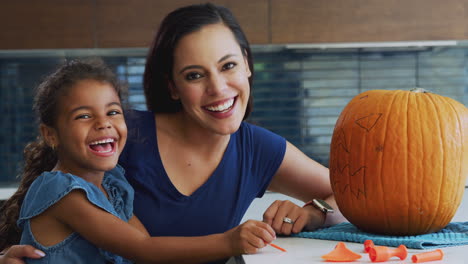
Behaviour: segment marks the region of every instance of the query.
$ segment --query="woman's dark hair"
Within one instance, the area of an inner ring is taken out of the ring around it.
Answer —
[[[147,56],[143,82],[147,108],[152,111],[158,113],[172,113],[180,111],[182,106],[179,100],[172,99],[168,83],[172,81],[172,73],[174,61],[174,50],[180,39],[188,34],[198,31],[204,26],[214,24],[222,23],[230,29],[234,36],[248,62],[250,70],[252,74],[249,78],[249,83],[251,87],[254,73],[252,56],[249,43],[243,31],[230,10],[224,7],[209,3],[204,4],[192,5],[177,9],[166,16],[162,22]],[[246,119],[252,111],[253,103],[251,91],[244,119]]]
[[[101,60],[95,59],[90,59],[85,61],[73,60],[65,63],[43,81],[36,89],[33,108],[38,119],[38,123],[53,127],[55,126],[58,115],[58,103],[62,95],[66,94],[69,88],[73,86],[82,80],[90,79],[110,83],[115,89],[120,99],[124,92],[123,87],[114,74]],[[57,162],[57,157],[55,152],[51,147],[47,145],[43,138],[39,135],[36,141],[29,143],[24,150],[24,166],[21,175],[20,185],[15,193],[0,207],[0,250],[19,243],[21,235],[21,231],[16,224],[19,216],[19,212],[27,191],[32,183],[42,172],[52,170]]]

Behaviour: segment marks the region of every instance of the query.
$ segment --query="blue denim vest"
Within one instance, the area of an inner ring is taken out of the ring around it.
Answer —
[[[42,173],[32,184],[27,193],[22,205],[19,219],[17,223],[22,230],[22,235],[20,244],[29,244],[45,252],[46,256],[40,259],[26,259],[26,263],[120,263],[133,263],[121,257],[98,248],[77,233],[73,233],[68,237],[59,243],[48,247],[42,245],[36,241],[30,227],[30,219],[40,214],[57,202],[71,191],[75,189],[83,190],[85,193],[89,202],[127,222],[133,216],[133,203],[134,193],[133,189],[124,177],[124,171],[119,165],[113,170],[106,172],[102,184],[109,197],[108,198],[93,184],[77,176],[59,171],[49,172]]]

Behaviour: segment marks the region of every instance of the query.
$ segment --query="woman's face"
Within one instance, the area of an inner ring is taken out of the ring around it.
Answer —
[[[187,116],[189,122],[217,134],[225,135],[234,133],[239,127],[245,114],[250,92],[249,78],[251,74],[247,60],[229,28],[222,24],[211,24],[203,27],[198,31],[187,35],[180,39],[174,51],[173,83],[171,87],[171,92],[173,99],[181,100],[184,112]]]

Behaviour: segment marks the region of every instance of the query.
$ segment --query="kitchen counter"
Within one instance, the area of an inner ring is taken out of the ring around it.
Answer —
[[[262,264],[269,263],[287,264],[292,263],[296,264],[327,263],[333,263],[324,261],[321,256],[332,251],[339,241],[289,237],[278,237],[273,243],[287,250],[287,252],[283,252],[270,246],[263,248],[256,254],[248,255],[244,255],[235,259],[231,259],[230,263]],[[281,200],[288,199],[288,197],[274,193],[266,193],[262,199],[256,199],[247,212],[243,220],[252,219],[261,220],[263,213],[274,200]],[[468,263],[468,245],[463,246],[447,247],[441,248],[445,254],[443,260],[438,261],[426,262],[433,264],[457,264]],[[468,193],[466,190],[462,202],[451,222],[464,222],[468,221]],[[353,262],[340,262],[343,263],[372,263],[367,255],[363,250],[363,244],[359,243],[345,242],[347,247],[357,253],[361,254],[362,258]],[[403,261],[396,257],[392,257],[386,262],[379,263],[412,263],[411,258],[413,254],[434,250],[408,249],[408,257]],[[294,200],[297,204],[301,205],[304,203]]]

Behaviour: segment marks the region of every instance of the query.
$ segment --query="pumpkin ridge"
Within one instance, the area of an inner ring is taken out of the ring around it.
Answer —
[[[405,108],[406,116],[405,122],[406,124],[406,143],[405,141],[406,149],[406,153],[411,153],[409,152],[410,146],[410,141],[409,143],[410,134],[409,129],[410,131],[410,125],[411,125],[409,121],[410,119],[410,107],[411,93],[407,93],[406,96],[407,99],[406,104],[406,110]],[[414,194],[411,194],[409,189],[410,187],[408,183],[407,182],[403,185],[406,185],[406,199],[407,204],[410,204],[411,197],[408,197]],[[405,158],[405,167],[406,175],[410,175],[410,171],[409,173],[410,167],[409,160]],[[410,211],[411,209],[409,205],[406,209],[406,213],[407,221],[409,223],[411,223],[411,216]],[[406,228],[406,232],[409,232],[410,227],[409,224],[407,224]]]
[[[437,207],[435,211],[439,213],[441,204],[440,201],[442,196],[443,198],[443,190],[445,190],[446,180],[445,182],[446,174],[446,166],[445,149],[444,149],[446,144],[442,142],[442,149],[441,153],[442,157],[442,162],[441,162],[443,167],[442,170],[443,174],[440,181],[438,193],[437,198]],[[444,139],[443,138],[443,131],[441,119],[439,115],[440,111],[438,107],[436,102],[434,102],[434,98],[430,95],[428,95],[429,100],[428,101],[432,103],[432,105],[435,110],[435,117],[437,118],[437,122],[439,125],[439,134],[438,138]],[[433,226],[437,219],[438,218],[445,218],[446,213],[444,209],[444,215],[442,216],[434,213],[432,217],[431,221],[428,221],[429,225],[427,226]],[[425,228],[426,233],[429,228],[425,227]]]
[[[383,186],[383,183],[382,178],[384,177],[380,177],[379,182],[380,180],[380,189],[381,197],[380,197],[383,202],[383,212],[388,211],[388,206],[385,200],[385,186]],[[385,142],[387,138],[388,125],[389,121],[389,114],[387,114],[385,120],[383,131],[383,136]],[[389,220],[385,213],[383,217],[385,228],[386,226],[386,230],[393,230],[393,229]],[[380,160],[381,164],[380,165],[380,174],[378,175],[382,176],[384,172],[384,166],[383,162],[385,159],[385,152],[386,154],[385,150],[382,154],[382,158]],[[388,108],[386,113],[392,113],[393,106],[396,100],[396,94],[392,96],[392,100],[388,107]]]
[[[462,172],[463,168],[462,163],[463,165],[463,154],[465,146],[464,143],[463,123],[461,121],[459,117],[461,114],[457,111],[453,104],[454,103],[459,103],[449,98],[444,98],[444,102],[453,113],[454,111],[460,133],[458,134],[460,137],[461,144],[460,149],[461,155],[456,155],[461,158],[460,159],[459,164],[460,164],[459,169],[458,171],[459,175],[463,175]],[[452,192],[451,195],[451,201],[457,201],[461,200],[461,198],[464,192],[464,189],[460,189],[456,192]],[[454,185],[456,186],[461,185],[465,185],[466,177],[459,177]],[[446,216],[447,222],[450,221],[449,217],[451,216],[449,215]],[[446,144],[443,146],[447,147]]]
[[[418,202],[419,220],[418,225],[421,226],[428,226],[429,221],[424,221],[424,217],[421,216],[422,213],[425,213],[422,207],[425,204],[424,199],[426,199],[424,192],[421,192]],[[426,96],[425,92],[420,94],[415,94],[414,96],[416,100],[418,109],[428,109],[427,103]],[[424,126],[420,124],[419,126],[420,130],[420,135],[422,139],[421,142],[426,142],[427,139]],[[426,144],[421,144],[421,152],[423,156],[423,159],[421,159],[421,163],[424,163],[424,154],[428,152]],[[430,174],[424,172],[419,174],[422,178],[421,185],[426,183],[428,181],[427,176]],[[420,111],[418,118],[419,120],[423,120],[425,115],[429,111],[423,112]],[[424,168],[424,171],[426,166],[420,163],[420,168]],[[422,232],[426,232],[427,227],[424,227]]]
[[[455,114],[456,117],[458,122],[458,126],[460,130],[461,144],[462,142],[461,150],[463,154],[463,151],[466,147],[465,141],[463,140],[465,137],[464,131],[464,127],[463,123],[460,118],[461,113],[458,110],[457,112],[458,107],[456,107],[453,105],[459,103],[453,100],[448,100],[447,102],[450,107]],[[462,175],[463,170],[463,166],[461,166],[460,166],[459,170],[459,174]],[[459,155],[460,157],[460,164],[462,165],[463,163],[463,155]],[[464,181],[466,181],[468,177],[464,177]],[[462,184],[464,183],[460,183],[458,184]],[[459,195],[456,196],[460,196],[460,193]]]

